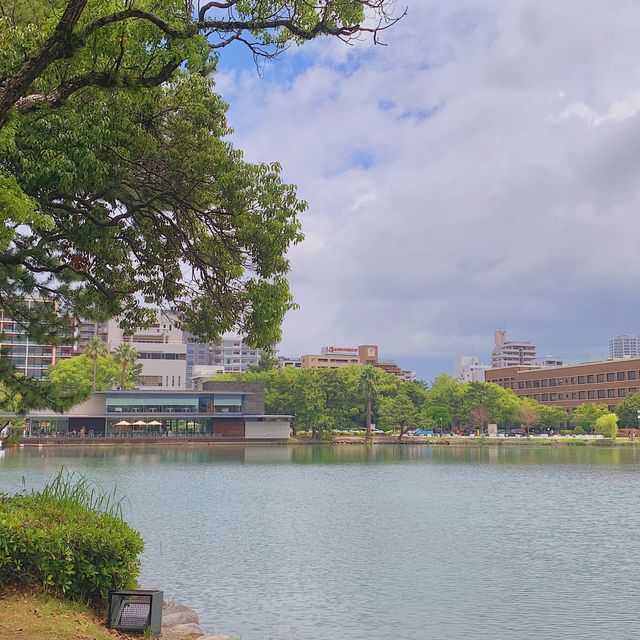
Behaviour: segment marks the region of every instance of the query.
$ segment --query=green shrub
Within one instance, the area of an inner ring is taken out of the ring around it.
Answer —
[[[90,603],[105,603],[109,589],[132,588],[136,586],[140,568],[139,556],[144,546],[141,535],[122,520],[120,502],[114,500],[114,492],[102,493],[83,478],[74,482],[74,477],[63,472],[44,492],[0,498],[0,586],[38,587]]]
[[[583,435],[584,433],[584,428],[581,426],[579,425],[575,427],[574,432],[575,435]]]
[[[564,429],[560,431],[560,435],[567,436],[567,435],[571,435],[575,432],[569,429]]]

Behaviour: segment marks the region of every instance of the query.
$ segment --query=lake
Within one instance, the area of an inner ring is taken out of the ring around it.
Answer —
[[[126,495],[125,516],[146,540],[141,584],[164,589],[166,596],[196,608],[205,628],[250,640],[419,640],[622,639],[638,637],[638,603],[640,599],[640,453],[633,448],[577,447],[533,447],[329,446],[224,446],[211,447],[29,448],[5,452],[0,459],[0,491],[18,492],[24,476],[27,487],[39,487],[62,466],[77,470]]]

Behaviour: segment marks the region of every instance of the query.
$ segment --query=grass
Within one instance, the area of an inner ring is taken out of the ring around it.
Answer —
[[[125,639],[129,637],[107,629],[103,620],[87,607],[81,604],[64,601],[48,595],[27,594],[14,590],[5,590],[0,596],[0,640],[113,640],[117,638]]]

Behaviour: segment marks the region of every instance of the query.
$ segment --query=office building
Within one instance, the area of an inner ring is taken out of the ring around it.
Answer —
[[[457,356],[454,360],[454,364],[453,369],[454,373],[454,377],[462,382],[484,382],[484,374],[490,365],[482,364],[477,356]]]
[[[530,342],[519,342],[507,340],[507,334],[506,330],[498,330],[494,332],[494,348],[491,355],[491,364],[492,368],[496,368],[518,366],[531,366],[535,364],[536,358],[536,346]]]
[[[7,356],[18,371],[26,376],[36,379],[46,378],[47,370],[61,359],[74,356],[73,335],[73,321],[69,319],[69,343],[55,345],[38,343],[31,340],[21,325],[6,314],[4,309],[0,309],[0,349]],[[46,302],[42,300],[29,300],[27,303],[31,309],[43,304],[57,304],[53,302]]]
[[[138,362],[142,367],[141,373],[139,377],[139,386],[149,389],[186,389],[187,379],[186,363],[187,351],[187,346],[183,340],[183,331],[175,325],[175,316],[158,311],[155,323],[147,328],[138,330],[130,335],[125,333],[118,325],[116,320],[109,320],[107,331],[107,348],[112,353],[121,343],[127,343],[134,347],[138,353]]]
[[[279,356],[278,359],[278,365],[281,370],[288,367],[298,368],[302,368],[302,363],[301,358],[297,357]]]
[[[528,397],[543,404],[550,404],[562,407],[569,413],[578,406],[585,403],[597,403],[606,404],[612,411],[626,396],[640,392],[640,358],[591,362],[550,368],[530,367],[511,367],[490,369],[485,372],[485,380],[513,390],[518,395]]]
[[[638,337],[634,335],[620,335],[609,339],[609,358],[636,358],[640,357],[640,342]]]

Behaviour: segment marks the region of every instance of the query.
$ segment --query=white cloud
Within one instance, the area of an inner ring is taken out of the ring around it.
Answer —
[[[319,42],[291,54],[288,75],[222,72],[218,85],[231,104],[229,118],[236,131],[235,140],[251,161],[281,161],[286,179],[297,184],[311,207],[303,222],[307,240],[292,251],[292,286],[302,309],[286,318],[283,353],[311,353],[334,338],[343,343],[379,342],[384,354],[402,359],[415,352],[424,357],[423,375],[434,374],[428,359],[448,357],[472,348],[488,352],[492,329],[504,323],[516,337],[538,340],[542,352],[557,351],[569,358],[604,352],[609,334],[640,331],[634,293],[640,271],[640,179],[640,71],[639,6],[630,0],[586,5],[576,0],[536,0],[439,2],[423,0],[411,6],[409,16],[387,34],[388,47],[361,45],[351,48],[334,41]]]

